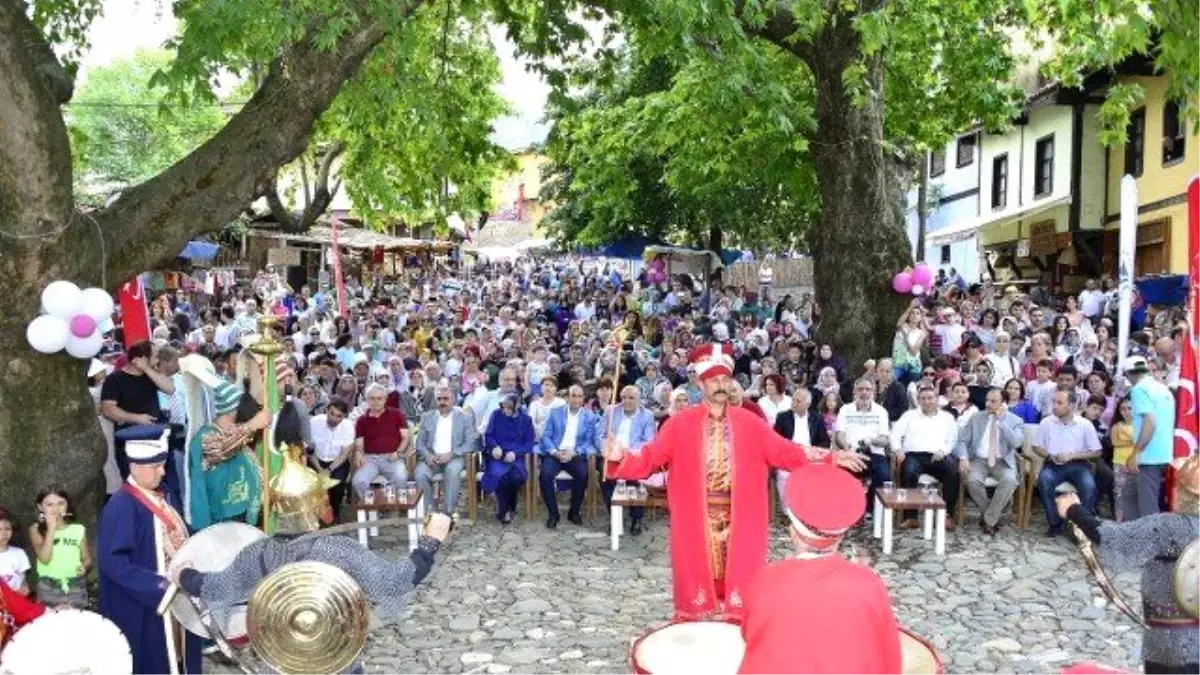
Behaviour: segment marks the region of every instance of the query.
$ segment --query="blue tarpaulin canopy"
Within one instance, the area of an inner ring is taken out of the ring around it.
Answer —
[[[191,260],[209,260],[215,257],[220,249],[219,245],[207,242],[193,240],[188,243],[178,257]]]

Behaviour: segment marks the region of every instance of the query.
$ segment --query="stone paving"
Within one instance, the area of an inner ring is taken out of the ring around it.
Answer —
[[[507,528],[483,518],[457,527],[429,578],[416,592],[400,618],[386,625],[375,625],[365,653],[366,672],[527,673],[592,673],[627,672],[631,639],[669,620],[671,609],[665,516],[650,520],[642,537],[623,537],[620,552],[610,551],[605,522],[594,519],[582,528],[564,522],[554,531],[522,518]],[[848,546],[875,559],[874,567],[888,583],[900,623],[934,643],[950,672],[1051,672],[1081,660],[1137,669],[1140,632],[1108,602],[1090,580],[1074,545],[1063,539],[1047,540],[1036,516],[1032,527],[1023,533],[1007,525],[995,539],[982,534],[973,523],[947,535],[947,555],[939,558],[918,531],[897,531],[893,555],[885,558],[866,527],[855,531]],[[402,528],[372,542],[387,555],[407,555]],[[1123,574],[1115,581],[1136,608],[1140,606],[1136,576]],[[782,557],[787,547],[783,528],[777,525],[772,540],[773,560]]]

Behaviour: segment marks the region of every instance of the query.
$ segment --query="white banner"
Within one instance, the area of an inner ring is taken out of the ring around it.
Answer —
[[[1120,202],[1119,256],[1118,261],[1119,286],[1118,329],[1118,370],[1123,372],[1128,353],[1135,262],[1138,216],[1138,196],[1136,180],[1132,175],[1125,175],[1121,180]]]

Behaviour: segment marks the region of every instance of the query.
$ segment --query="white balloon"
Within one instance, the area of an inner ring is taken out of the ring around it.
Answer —
[[[81,313],[88,315],[98,322],[110,318],[114,310],[114,302],[112,296],[104,290],[99,288],[87,288],[82,291],[82,306]]]
[[[103,335],[97,330],[88,336],[83,338],[78,338],[70,334],[65,346],[67,353],[76,358],[85,359],[90,359],[98,354],[103,345]]]
[[[81,312],[83,303],[83,295],[79,288],[72,282],[60,280],[51,283],[43,291],[41,296],[42,308],[46,313],[64,320],[68,321]]]
[[[41,315],[28,324],[26,334],[27,340],[32,348],[41,353],[48,354],[59,352],[65,347],[70,336],[69,325],[65,320],[49,315]]]
[[[911,291],[913,295],[920,296],[924,294],[925,290],[923,286],[924,285],[916,284],[912,286]]]

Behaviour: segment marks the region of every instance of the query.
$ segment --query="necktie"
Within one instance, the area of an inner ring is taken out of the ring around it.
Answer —
[[[990,469],[996,465],[999,454],[999,442],[998,425],[996,419],[993,418],[988,421],[989,426],[988,437],[988,465]]]

